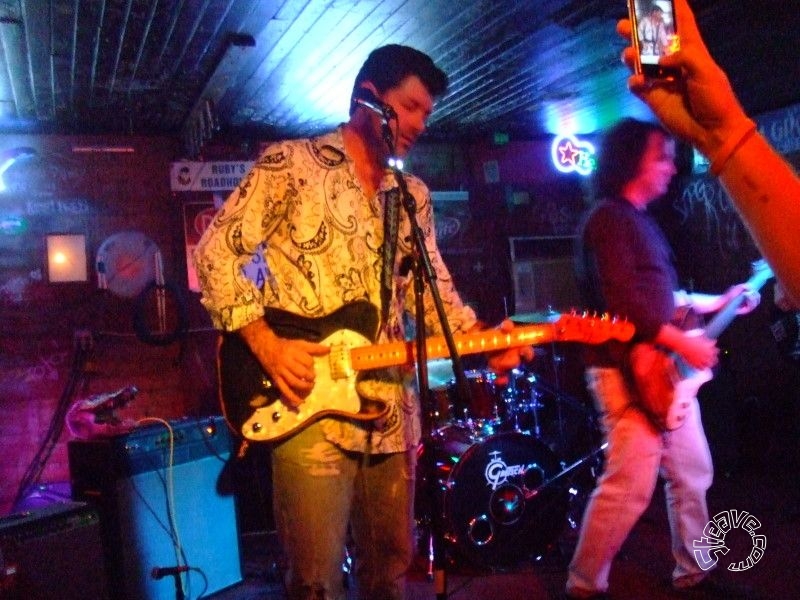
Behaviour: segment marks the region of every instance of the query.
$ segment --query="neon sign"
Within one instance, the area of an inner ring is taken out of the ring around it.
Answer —
[[[586,176],[590,174],[594,169],[595,163],[595,148],[590,142],[578,139],[571,135],[561,135],[554,138],[551,148],[551,156],[553,164],[560,172],[567,173],[577,172],[581,175]]]

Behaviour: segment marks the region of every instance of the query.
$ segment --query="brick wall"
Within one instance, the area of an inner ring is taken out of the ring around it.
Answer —
[[[165,418],[218,413],[214,395],[213,350],[215,337],[196,296],[187,292],[180,206],[169,190],[169,163],[175,159],[177,144],[168,138],[84,138],[53,136],[1,136],[0,151],[26,147],[28,155],[14,163],[4,175],[6,190],[0,193],[0,218],[5,224],[0,243],[0,388],[0,513],[8,512],[26,472],[34,465],[45,465],[36,480],[45,484],[69,481],[65,443],[69,436],[63,427],[63,408],[71,402],[131,385],[138,387],[137,399],[121,413],[133,419],[149,416]],[[120,296],[111,290],[99,290],[94,270],[96,250],[111,236],[127,231],[137,232],[153,242],[162,255],[164,278],[182,292],[182,300],[168,299],[165,332],[170,333],[179,310],[188,319],[188,333],[169,344],[157,345],[140,333],[158,331],[134,327],[134,315],[140,310],[147,328],[156,314],[153,295]],[[86,235],[89,281],[85,283],[48,283],[45,243],[47,233],[77,233]]]

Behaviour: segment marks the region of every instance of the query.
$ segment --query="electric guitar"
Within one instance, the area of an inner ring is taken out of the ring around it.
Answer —
[[[696,397],[701,386],[712,379],[713,375],[711,369],[694,369],[675,353],[649,343],[640,343],[633,346],[629,352],[627,369],[641,407],[658,427],[668,431],[677,429],[682,426],[688,412],[691,400]],[[738,310],[745,300],[746,293],[741,293],[729,301],[708,323],[704,329],[705,336],[716,340],[724,330],[735,319]],[[746,284],[750,290],[757,291],[773,276],[772,270],[763,259],[752,263],[752,274]]]
[[[296,410],[281,402],[280,394],[245,343],[237,334],[223,334],[220,339],[217,364],[223,413],[230,427],[247,440],[269,442],[283,439],[322,416],[337,416],[361,420],[377,419],[387,413],[386,403],[376,399],[362,399],[356,392],[356,374],[360,371],[415,363],[415,342],[370,343],[369,333],[376,330],[370,326],[364,327],[364,301],[346,305],[330,315],[317,319],[301,317],[278,310],[285,325],[288,320],[295,337],[317,341],[330,347],[330,354],[314,359],[316,381],[311,393]],[[614,338],[623,341],[629,340],[635,331],[631,323],[606,316],[594,317],[567,313],[554,322],[533,326],[517,327],[510,333],[490,330],[453,336],[458,352],[466,355],[550,342],[574,341],[595,344]],[[450,357],[444,337],[432,337],[425,340],[428,359]],[[280,329],[267,316],[267,322],[283,337]]]

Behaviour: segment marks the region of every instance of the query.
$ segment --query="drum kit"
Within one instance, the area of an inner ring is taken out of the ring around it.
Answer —
[[[436,416],[429,443],[422,447],[420,464],[434,467],[418,469],[417,514],[419,548],[424,552],[432,546],[433,530],[442,532],[450,560],[487,568],[504,568],[528,559],[536,559],[555,547],[565,530],[575,529],[602,462],[601,438],[593,410],[585,404],[543,381],[539,375],[527,368],[516,369],[510,373],[507,384],[499,385],[496,376],[488,370],[469,370],[465,372],[470,393],[468,399],[460,398],[449,361],[428,361],[431,413]],[[429,526],[437,514],[440,521],[438,528]],[[434,515],[432,507],[437,505],[439,511]]]

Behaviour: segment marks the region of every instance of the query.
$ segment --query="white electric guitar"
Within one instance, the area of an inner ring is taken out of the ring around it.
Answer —
[[[371,343],[368,334],[373,328],[364,324],[375,322],[366,301],[345,305],[329,316],[315,319],[281,313],[284,326],[289,320],[296,337],[316,341],[332,348],[328,355],[315,358],[316,384],[299,409],[291,409],[280,400],[280,395],[242,339],[236,334],[223,334],[218,350],[218,370],[220,385],[220,398],[225,418],[232,429],[248,440],[269,442],[282,439],[322,416],[338,416],[369,421],[386,414],[387,405],[379,400],[363,401],[356,392],[356,374],[360,371],[405,364],[413,365],[415,361],[414,342]],[[608,317],[592,317],[569,313],[547,324],[517,327],[509,333],[492,330],[453,336],[458,352],[466,355],[550,342],[573,341],[596,344],[614,338],[625,342],[633,336],[634,328],[629,322]],[[426,351],[430,359],[450,357],[444,337],[431,337],[426,342]]]

